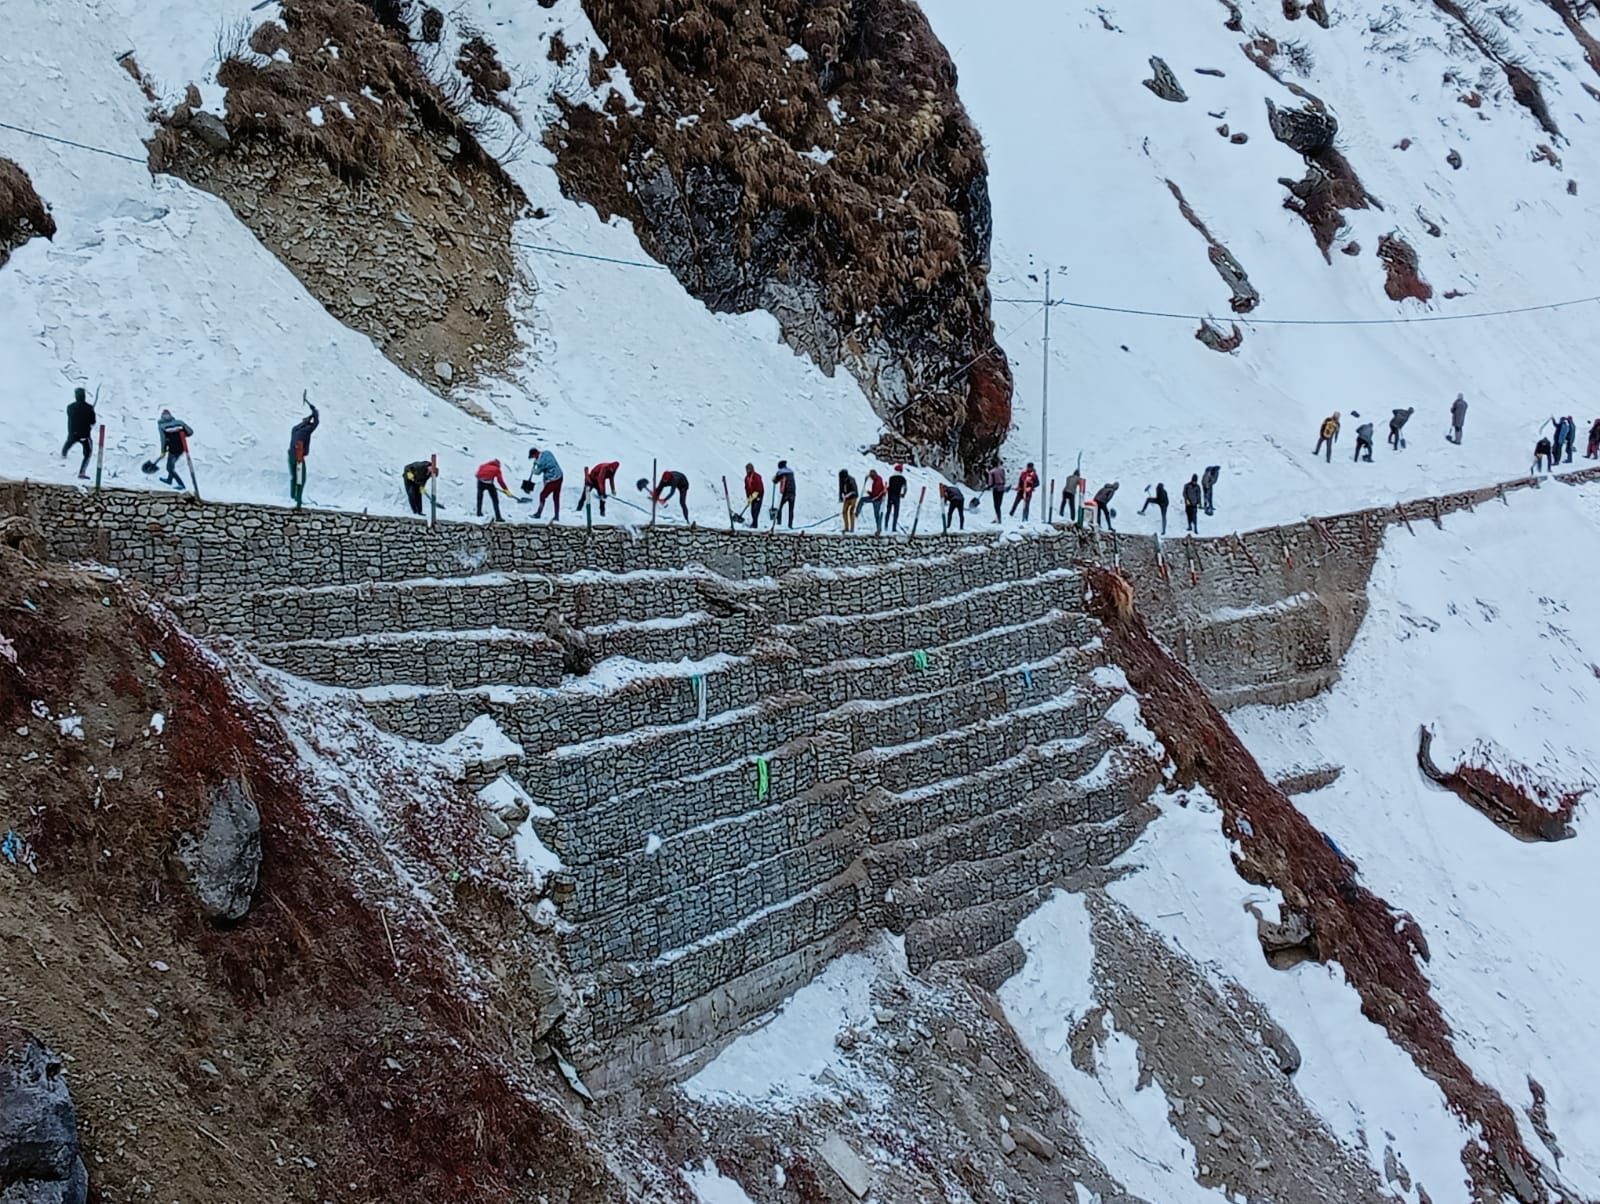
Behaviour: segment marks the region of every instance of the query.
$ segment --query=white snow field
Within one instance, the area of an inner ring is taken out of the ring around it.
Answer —
[[[1595,853],[1594,810],[1600,802],[1600,613],[1595,604],[1596,564],[1600,564],[1600,490],[1550,488],[1446,522],[1443,532],[1420,523],[1416,537],[1391,529],[1372,582],[1372,608],[1344,664],[1342,681],[1325,697],[1287,708],[1251,708],[1232,715],[1234,726],[1271,776],[1299,762],[1342,765],[1337,782],[1296,802],[1359,866],[1364,884],[1421,923],[1433,956],[1425,969],[1467,1063],[1517,1111],[1529,1149],[1554,1162],[1523,1111],[1533,1103],[1530,1078],[1544,1089],[1550,1126],[1561,1144],[1560,1175],[1585,1199],[1600,1197],[1600,1043],[1594,1001],[1600,1000],[1600,952],[1592,935],[1600,906],[1600,854]],[[1577,838],[1559,843],[1522,843],[1422,776],[1416,766],[1418,728],[1435,727],[1434,760],[1447,770],[1477,741],[1492,743],[1502,773],[1514,763],[1585,795],[1578,804]]]
[[[639,501],[631,482],[649,475],[652,457],[691,476],[692,504],[702,521],[721,522],[720,476],[737,492],[746,460],[769,476],[779,457],[803,471],[797,514],[806,523],[836,511],[834,475],[839,467],[867,468],[860,451],[880,430],[854,380],[841,371],[831,380],[784,346],[769,315],[718,316],[687,295],[666,270],[627,267],[521,249],[525,284],[518,316],[527,358],[513,380],[490,383],[471,396],[495,417],[492,426],[470,418],[393,367],[369,340],[332,319],[219,199],[143,168],[148,104],[116,58],[130,49],[170,101],[192,80],[218,112],[223,95],[213,81],[216,32],[247,16],[256,23],[275,14],[240,0],[17,0],[9,5],[0,62],[5,122],[117,152],[137,163],[0,130],[0,153],[23,165],[60,225],[54,242],[30,241],[0,271],[0,414],[11,437],[5,475],[69,481],[78,467],[58,458],[71,386],[99,387],[111,483],[146,486],[137,464],[155,451],[155,417],[165,405],[190,423],[201,491],[217,499],[286,503],[285,454],[304,388],[324,409],[309,461],[308,504],[403,512],[399,470],[411,460],[438,452],[448,518],[466,510],[475,465],[498,455],[514,485],[533,442],[554,447],[575,492],[585,463],[622,459],[623,498]],[[528,121],[541,122],[554,81],[545,55],[547,33],[558,24],[583,60],[593,39],[577,0],[546,8],[481,1],[464,12],[491,33],[525,89],[516,96]],[[518,223],[517,240],[588,254],[647,261],[630,229],[564,200],[537,138],[510,170],[549,219]]]
[[[1244,33],[1229,32],[1224,3],[1121,0],[1067,5],[1051,0],[919,0],[958,66],[961,94],[987,145],[995,228],[993,290],[998,298],[1043,299],[1042,270],[1054,267],[1054,297],[1097,305],[1204,315],[1240,324],[1245,339],[1237,354],[1215,353],[1193,338],[1199,323],[1055,307],[1051,320],[1049,476],[1063,479],[1081,450],[1090,484],[1119,478],[1127,530],[1151,529],[1127,509],[1145,483],[1163,479],[1171,492],[1210,463],[1223,467],[1215,526],[1219,533],[1526,474],[1539,425],[1553,414],[1575,414],[1583,431],[1600,412],[1593,388],[1600,352],[1592,335],[1600,307],[1592,304],[1513,317],[1394,326],[1267,326],[1234,317],[1201,235],[1185,221],[1165,182],[1170,179],[1248,273],[1262,300],[1250,319],[1335,321],[1445,316],[1592,297],[1600,256],[1600,106],[1582,88],[1600,82],[1554,11],[1536,0],[1465,6],[1533,70],[1560,130],[1560,171],[1529,156],[1550,138],[1509,94],[1503,75],[1462,42],[1433,5],[1344,0],[1329,4],[1331,28],[1286,19],[1279,0],[1240,0]],[[1250,62],[1240,48],[1259,31],[1308,50],[1311,70],[1302,78],[1279,57],[1286,78],[1322,98],[1341,121],[1338,144],[1382,209],[1348,212],[1349,228],[1325,263],[1304,220],[1283,208],[1280,178],[1301,179],[1303,159],[1270,135],[1264,98],[1291,109],[1302,102]],[[1043,307],[999,303],[994,313],[1018,383],[1008,461],[1039,460]],[[1389,301],[1376,251],[1379,236],[1396,231],[1418,251],[1433,302]],[[1190,98],[1173,104],[1145,89],[1151,55],[1165,58]],[[1344,430],[1331,466],[1310,456],[1322,417],[1342,410]],[[1392,408],[1415,406],[1405,453],[1392,455],[1383,442]],[[1370,418],[1378,426],[1375,464],[1352,465],[1355,425]],[[1470,404],[1462,447],[1444,443],[1449,404],[1462,391]],[[1215,132],[1224,123],[1250,140],[1239,146]],[[1437,239],[1425,233],[1418,207],[1443,230]],[[1476,89],[1485,99],[1476,110],[1457,98]],[[1452,148],[1463,157],[1459,172],[1445,161]],[[1442,83],[1453,68],[1467,83]],[[1354,239],[1358,258],[1338,251]]]
[[[720,521],[720,477],[788,458],[802,469],[801,517],[822,520],[833,511],[833,471],[868,467],[860,451],[881,429],[848,373],[829,378],[781,344],[770,316],[713,316],[662,270],[551,254],[539,247],[648,263],[629,226],[564,200],[537,137],[508,168],[549,218],[519,223],[521,366],[471,392],[494,423],[474,420],[393,368],[367,339],[332,320],[219,200],[142,168],[147,103],[115,58],[131,50],[169,102],[190,82],[220,111],[214,56],[217,31],[276,13],[243,0],[16,0],[0,60],[9,123],[128,155],[126,161],[0,129],[0,151],[28,170],[61,225],[55,241],[26,244],[0,274],[0,409],[14,438],[7,474],[70,481],[58,454],[70,386],[99,387],[113,483],[147,485],[136,466],[153,449],[153,416],[167,404],[192,424],[202,491],[219,498],[284,501],[282,459],[303,388],[324,405],[325,422],[314,443],[307,500],[316,505],[400,511],[399,466],[434,451],[441,456],[449,516],[465,510],[472,466],[495,454],[518,473],[532,441],[554,446],[574,486],[584,463],[620,457],[625,499],[652,459],[690,473],[701,521]],[[962,95],[988,143],[996,222],[995,315],[1019,382],[1009,467],[1038,458],[1042,309],[1009,302],[1040,295],[1038,269],[1056,266],[1058,298],[1229,318],[1225,289],[1164,183],[1172,178],[1261,289],[1257,319],[1366,320],[1511,308],[1585,296],[1598,238],[1584,64],[1553,12],[1532,0],[1508,0],[1514,29],[1482,13],[1533,64],[1562,131],[1560,170],[1529,155],[1549,139],[1434,10],[1341,3],[1327,32],[1262,0],[1244,5],[1244,26],[1308,48],[1307,86],[1342,117],[1341,146],[1383,209],[1349,214],[1361,256],[1324,262],[1302,220],[1282,208],[1278,176],[1300,177],[1300,159],[1268,134],[1263,97],[1291,107],[1297,99],[1246,60],[1221,7],[1132,0],[1099,9],[1020,0],[996,7],[932,0],[924,5],[960,68]],[[1596,365],[1592,305],[1505,318],[1386,327],[1245,325],[1245,344],[1235,356],[1209,351],[1192,337],[1197,323],[1058,308],[1053,313],[1054,429],[1046,476],[1060,478],[1080,450],[1092,485],[1118,477],[1126,504],[1143,484],[1221,465],[1219,529],[1239,528],[1521,474],[1539,423],[1552,412],[1577,414]],[[506,0],[466,0],[453,11],[446,43],[468,25],[486,31],[515,79],[514,101],[535,129],[558,91],[580,102],[630,90],[620,70],[599,90],[547,59],[548,35],[558,28],[581,59],[596,40],[578,0],[543,7]],[[1431,305],[1386,300],[1374,247],[1388,230],[1410,239],[1437,294]],[[1353,446],[1352,409],[1378,420],[1380,445],[1374,466],[1311,461],[1316,422],[1335,407],[1347,414],[1341,455]],[[1168,103],[1141,86],[1151,53],[1167,57],[1191,98]],[[1402,455],[1381,446],[1390,406],[1418,405]],[[1459,389],[1472,403],[1463,447],[1444,444],[1445,408]],[[491,150],[512,144],[510,120],[488,109]],[[1216,134],[1214,112],[1251,140],[1241,147]],[[1456,99],[1471,86],[1486,98],[1477,110]],[[1426,235],[1418,208],[1444,232]],[[1439,83],[1452,67],[1468,84]]]

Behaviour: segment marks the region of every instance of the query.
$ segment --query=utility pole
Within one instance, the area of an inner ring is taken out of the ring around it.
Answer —
[[[1047,267],[1045,273],[1042,404],[1041,411],[1041,442],[1039,476],[1041,482],[1049,481],[1048,462],[1048,403],[1050,339],[1051,285],[1051,270]],[[1046,516],[1054,499],[1046,498]]]

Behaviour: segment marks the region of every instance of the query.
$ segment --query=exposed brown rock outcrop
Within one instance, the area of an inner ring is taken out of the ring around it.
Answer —
[[[5,265],[13,251],[34,237],[52,239],[56,229],[55,221],[25,171],[14,161],[0,156],[0,268]]]
[[[1178,185],[1170,179],[1165,182],[1177,202],[1184,218],[1208,243],[1208,259],[1231,291],[1230,307],[1236,313],[1250,313],[1260,302],[1259,292],[1249,280],[1247,273],[1230,252],[1210,231],[1188,202]],[[1203,327],[1197,337],[1206,342],[1207,336]],[[1225,347],[1218,350],[1232,350],[1234,347]]]
[[[1418,255],[1410,244],[1394,233],[1381,236],[1376,254],[1386,268],[1385,293],[1391,300],[1400,301],[1408,298],[1426,302],[1433,296],[1433,287],[1421,278]]]
[[[1357,868],[1271,783],[1196,680],[1156,640],[1133,607],[1132,587],[1113,570],[1090,565],[1091,610],[1104,624],[1107,649],[1140,697],[1142,714],[1174,759],[1178,782],[1202,784],[1223,809],[1225,834],[1239,845],[1235,868],[1247,881],[1274,886],[1283,893],[1285,914],[1306,930],[1301,945],[1323,960],[1337,962],[1362,999],[1364,1014],[1386,1032],[1438,1086],[1467,1125],[1482,1134],[1463,1149],[1463,1160],[1479,1189],[1538,1204],[1551,1200],[1537,1161],[1523,1143],[1514,1114],[1498,1093],[1480,1081],[1455,1049],[1452,1031],[1420,966],[1430,956],[1423,933],[1412,918],[1398,912],[1360,883]]]
[[[632,219],[646,247],[712,310],[734,312],[767,309],[778,318],[786,340],[829,372],[842,365],[859,379],[882,419],[921,450],[925,460],[950,469],[986,464],[1009,428],[1011,380],[1003,355],[984,355],[994,341],[987,282],[991,221],[982,143],[956,96],[954,66],[918,8],[908,1],[766,0],[738,6],[688,0],[666,17],[648,0],[588,0],[584,8],[616,60],[626,69],[642,107],[632,112],[615,96],[605,112],[564,104],[562,119],[546,133],[565,192],[608,214]]]
[[[1447,772],[1440,769],[1431,758],[1433,732],[1425,725],[1420,729],[1417,759],[1422,773],[1432,781],[1455,794],[1498,826],[1523,840],[1560,841],[1575,836],[1570,821],[1581,791],[1569,791],[1553,794],[1548,807],[1535,800],[1527,790],[1481,763],[1464,763]],[[1514,776],[1526,777],[1526,771]]]
[[[510,245],[511,227],[527,198],[483,147],[453,100],[427,76],[401,31],[358,0],[284,0],[281,22],[263,23],[225,57],[217,77],[229,89],[224,117],[198,111],[198,92],[161,118],[163,126],[151,143],[151,168],[169,172],[226,200],[236,214],[337,318],[372,338],[390,359],[429,387],[443,391],[508,365],[517,343],[507,304],[516,269]],[[470,39],[460,56],[461,100],[470,95],[511,112],[501,93],[510,82],[488,42]]]
[[[1345,225],[1342,214],[1345,209],[1383,208],[1365,189],[1352,166],[1335,145],[1339,123],[1321,100],[1298,88],[1297,92],[1308,99],[1305,106],[1297,110],[1280,109],[1267,99],[1269,125],[1276,139],[1303,156],[1308,172],[1299,182],[1282,177],[1278,182],[1290,191],[1283,206],[1301,216],[1311,228],[1318,247],[1329,260],[1332,245]],[[1271,72],[1270,63],[1262,68]]]

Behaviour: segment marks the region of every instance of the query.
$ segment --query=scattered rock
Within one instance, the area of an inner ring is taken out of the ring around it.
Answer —
[[[1209,68],[1196,68],[1194,73],[1202,75],[1220,78],[1225,78],[1225,72],[1219,69]]]
[[[230,779],[213,791],[205,831],[198,839],[189,833],[180,837],[176,855],[198,900],[203,914],[215,923],[235,923],[249,912],[262,861],[260,812],[238,781]]]
[[[1302,1057],[1295,1042],[1285,1031],[1267,1016],[1263,1015],[1261,1019],[1260,1035],[1263,1046],[1272,1056],[1278,1068],[1286,1075],[1294,1075],[1302,1065]]]
[[[1248,142],[1248,134],[1241,131],[1233,134],[1228,141],[1235,145],[1242,145]]]
[[[435,363],[434,368],[435,374],[439,380],[447,384],[453,380],[454,374],[454,369],[451,363],[447,361],[440,361]]]
[[[1298,109],[1280,109],[1268,98],[1267,103],[1269,125],[1275,138],[1300,154],[1311,158],[1331,148],[1338,133],[1338,122],[1331,112],[1308,105]]]
[[[1059,1152],[1053,1142],[1027,1124],[1018,1122],[1012,1129],[1017,1144],[1042,1161],[1053,1161]]]
[[[191,113],[187,128],[211,151],[221,151],[231,147],[232,139],[221,117],[205,111],[196,111]]]
[[[1208,319],[1204,319],[1194,337],[1212,350],[1225,353],[1235,351],[1242,345],[1243,333],[1237,324],[1231,324],[1231,331],[1226,332]]]
[[[1016,1139],[1008,1132],[1002,1132],[999,1139],[999,1145],[1003,1152],[1008,1156],[1014,1153],[1018,1147]]]
[[[568,623],[558,611],[553,608],[547,612],[544,630],[562,649],[564,671],[579,676],[587,675],[593,669],[594,657],[586,636],[581,630]]]
[[[0,1025],[0,1200],[22,1204],[84,1204],[88,1196],[88,1176],[81,1156],[75,1111],[65,1079],[62,1060],[20,1027]]]
[[[19,516],[7,516],[0,519],[0,546],[17,551],[23,558],[41,564],[45,557],[45,547],[42,535],[32,521]],[[0,252],[0,263],[4,263],[4,255]]]
[[[1204,1118],[1204,1124],[1209,1135],[1214,1138],[1221,1138],[1223,1131],[1221,1121],[1213,1114],[1207,1113]]]
[[[1452,168],[1459,170],[1462,165],[1463,160],[1458,151],[1452,149],[1446,156],[1447,161]]]
[[[1142,81],[1144,85],[1160,98],[1177,103],[1186,102],[1188,98],[1170,67],[1159,57],[1152,56],[1149,61],[1154,78]]]
[[[1278,789],[1290,796],[1310,793],[1322,789],[1336,781],[1342,775],[1342,767],[1333,765],[1324,765],[1286,776],[1276,782]],[[1359,243],[1353,241],[1342,248],[1344,254],[1354,256],[1360,253]]]
[[[829,1132],[818,1151],[820,1157],[834,1172],[850,1193],[858,1199],[865,1199],[872,1186],[871,1170],[862,1159],[837,1132]]]
[[[1292,908],[1284,908],[1279,922],[1269,922],[1257,914],[1258,926],[1258,939],[1270,963],[1279,968],[1286,968],[1309,958],[1315,958],[1315,937],[1311,919],[1306,913]]]
[[[964,1053],[968,1047],[968,1038],[965,1030],[958,1026],[953,1026],[945,1032],[945,1041],[950,1050],[955,1053]]]
[[[1345,255],[1354,257],[1360,255],[1361,251],[1360,242],[1352,240],[1343,247],[1342,251]],[[1283,783],[1279,783],[1279,788],[1284,790],[1285,793],[1291,794],[1295,792],[1285,789]]]
[[[490,835],[500,840],[509,839],[513,834],[512,829],[493,811],[489,809],[483,809],[481,813],[483,823]]]

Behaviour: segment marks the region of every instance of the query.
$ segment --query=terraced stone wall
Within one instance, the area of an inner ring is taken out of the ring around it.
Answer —
[[[199,505],[184,497],[138,490],[111,490],[97,495],[61,486],[0,482],[0,513],[27,515],[45,534],[53,555],[104,562],[174,595],[236,595],[288,586],[369,585],[377,581],[505,573],[565,573],[577,568],[638,574],[632,618],[684,613],[682,579],[652,579],[651,572],[695,565],[733,579],[774,578],[803,564],[858,568],[889,564],[910,554],[904,541],[726,532],[662,526],[646,530],[448,523],[431,530],[417,520],[266,507]],[[1156,541],[1144,536],[1097,537],[1067,529],[1037,538],[1041,560],[1063,566],[1077,560],[1117,563],[1135,583],[1140,606],[1158,634],[1225,706],[1307,698],[1329,685],[1365,613],[1366,584],[1380,541],[1391,526],[1432,522],[1481,505],[1509,504],[1511,494],[1542,484],[1530,477],[1457,493],[1237,534]],[[345,617],[333,614],[324,599],[271,598],[242,618],[233,604],[210,607],[199,601],[187,617],[200,629],[222,633],[247,625],[257,635],[285,641],[341,633],[487,627],[549,586],[513,580],[499,598],[477,595],[481,610],[476,621],[459,614],[460,600],[442,593],[420,608],[414,594],[351,592]],[[546,602],[582,626],[589,611],[584,585],[568,582]],[[977,547],[985,535],[919,537],[919,549]],[[695,631],[660,634],[662,646],[681,640],[683,656],[695,656]],[[1600,480],[1600,469],[1586,469],[1554,478],[1572,484]]]

